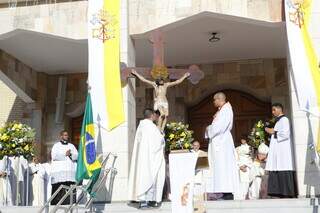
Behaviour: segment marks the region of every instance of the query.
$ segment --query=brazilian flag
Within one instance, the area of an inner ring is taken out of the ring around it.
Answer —
[[[91,184],[86,188],[90,194],[93,186],[98,179],[101,169],[101,163],[97,159],[95,145],[95,138],[93,118],[91,99],[90,92],[87,96],[86,101],[85,111],[82,125],[81,132],[80,143],[78,149],[79,151],[77,163],[76,178],[78,183],[85,179],[92,179]]]

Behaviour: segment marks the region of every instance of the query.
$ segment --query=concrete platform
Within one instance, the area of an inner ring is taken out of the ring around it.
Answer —
[[[207,213],[320,213],[318,206],[320,202],[318,198],[306,199],[307,198],[301,199],[280,199],[258,200],[236,201],[210,201],[206,203]],[[148,210],[138,210],[135,208],[129,206],[123,202],[118,202],[120,203],[115,203],[103,205],[94,205],[97,212],[103,213],[107,212],[114,213],[139,213],[143,212],[158,213],[171,213],[171,207],[170,203],[163,203],[162,207],[158,209]],[[39,211],[39,207],[0,207],[2,213],[35,213]],[[73,212],[80,213],[84,213],[86,210],[80,209]]]

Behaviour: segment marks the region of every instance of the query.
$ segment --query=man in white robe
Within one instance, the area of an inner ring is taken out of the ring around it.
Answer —
[[[155,119],[155,112],[151,109],[144,109],[144,116],[145,119],[141,121],[137,129],[135,138],[130,170],[128,188],[129,192],[128,197],[130,201],[136,201],[140,203],[139,207],[143,209],[153,207],[158,207],[162,199],[162,195],[165,177],[165,170],[164,147],[165,145],[163,136],[160,131],[154,123]]]
[[[208,155],[211,174],[213,179],[213,183],[211,189],[207,190],[208,192],[219,193],[223,193],[222,199],[234,199],[234,195],[238,195],[239,191],[239,177],[237,164],[236,157],[236,153],[232,136],[231,131],[233,124],[233,111],[230,103],[226,101],[226,97],[224,93],[220,92],[214,95],[214,103],[218,110],[214,117],[211,125],[207,127],[206,132],[206,136],[209,140]]]
[[[12,206],[12,195],[11,186],[9,178],[11,174],[11,163],[10,159],[6,156],[4,158],[0,160],[0,206]]]
[[[265,131],[271,135],[270,148],[267,162],[266,166],[266,170],[269,171],[268,190],[268,195],[273,197],[286,198],[293,198],[297,196],[297,192],[296,188],[295,177],[293,162],[293,157],[291,139],[290,126],[289,119],[284,115],[283,111],[283,107],[281,103],[276,103],[272,105],[272,113],[275,118],[276,116],[276,123],[274,128],[265,128]]]
[[[77,165],[76,162],[78,156],[78,152],[74,145],[69,142],[69,136],[67,131],[60,131],[60,142],[55,143],[51,151],[51,157],[52,161],[51,168],[51,173],[52,195],[56,192],[61,185],[70,186],[75,184],[76,182],[75,178]],[[61,190],[56,197],[52,200],[51,204],[56,205],[61,199],[65,194],[68,190]],[[61,204],[66,205],[70,204],[70,196]],[[75,201],[75,197],[76,193],[74,193],[73,201]]]
[[[265,170],[267,155],[269,151],[269,147],[263,143],[259,145],[257,155],[254,160],[252,166],[250,170],[250,179],[249,198],[250,200],[259,199],[264,199],[268,197],[267,194],[267,188],[268,176]]]
[[[15,157],[10,157],[10,159],[12,166],[12,174],[10,178],[12,188],[13,200],[13,204],[16,205],[26,205],[26,193],[28,184],[27,183],[27,179],[26,172],[28,168],[28,161],[22,156],[18,157],[14,156]]]
[[[30,173],[32,186],[30,190],[30,201],[32,201],[32,206],[41,206],[44,204],[45,198],[45,192],[44,188],[45,184],[44,180],[45,176],[45,169],[42,164],[39,163],[39,161],[38,157],[34,157],[33,162],[29,165],[30,169]]]

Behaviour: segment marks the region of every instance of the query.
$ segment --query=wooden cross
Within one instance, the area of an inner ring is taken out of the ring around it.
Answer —
[[[160,30],[156,30],[152,32],[150,40],[152,44],[153,48],[153,66],[157,65],[160,66],[165,66],[164,61],[164,46],[163,35],[161,31]],[[190,77],[188,78],[192,84],[197,84],[200,80],[204,78],[204,72],[200,70],[198,66],[196,65],[192,65],[187,69],[178,69],[172,68],[168,69],[169,79],[173,80],[178,79],[188,72],[190,73]],[[131,75],[131,71],[134,69],[135,70],[146,78],[151,78],[151,72],[152,68],[146,67],[123,67],[121,70],[121,78],[122,80],[126,80]]]

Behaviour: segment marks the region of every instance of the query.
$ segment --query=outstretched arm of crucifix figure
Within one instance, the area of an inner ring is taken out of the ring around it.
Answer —
[[[153,82],[149,80],[146,79],[135,70],[132,70],[131,73],[137,77],[142,81],[153,86],[155,86],[155,82]]]
[[[181,83],[187,78],[190,76],[190,73],[185,73],[184,76],[183,76],[179,79],[173,82],[166,83],[168,87],[172,87],[177,85]]]

